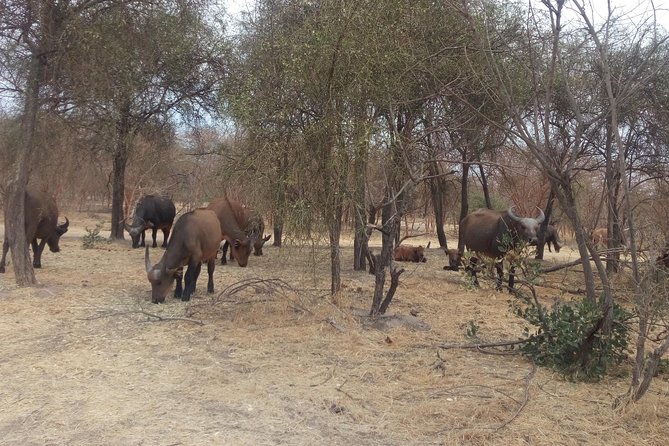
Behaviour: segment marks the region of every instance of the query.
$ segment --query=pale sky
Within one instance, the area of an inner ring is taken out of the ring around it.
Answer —
[[[653,6],[656,8],[656,12],[658,23],[662,25],[665,29],[669,30],[669,0],[610,0],[612,6],[616,12],[628,14],[628,19],[637,24],[644,18],[650,17]],[[250,9],[254,4],[254,0],[224,0],[227,12],[234,18],[241,11]],[[597,16],[595,20],[599,22],[604,18],[607,10],[607,0],[581,0],[588,4],[593,5]],[[568,0],[565,7],[569,8],[573,8]]]

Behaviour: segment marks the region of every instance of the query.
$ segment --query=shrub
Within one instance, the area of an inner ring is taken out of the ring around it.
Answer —
[[[541,314],[543,310],[534,303],[529,303],[525,309],[517,309],[517,314],[538,329],[532,335],[529,328],[524,329],[529,341],[520,347],[522,354],[533,359],[536,363],[556,370],[568,379],[579,380],[596,380],[601,378],[610,366],[619,363],[627,357],[627,348],[629,340],[629,328],[626,323],[632,315],[618,305],[614,305],[612,334],[606,336],[601,334],[600,325],[603,317],[597,306],[584,299],[576,302],[555,304],[549,312]]]
[[[97,244],[104,243],[108,243],[108,240],[104,237],[100,235],[100,231],[104,223],[105,222],[101,222],[96,225],[94,229],[85,228],[86,234],[82,238],[82,244],[84,249],[90,249],[95,248]]]

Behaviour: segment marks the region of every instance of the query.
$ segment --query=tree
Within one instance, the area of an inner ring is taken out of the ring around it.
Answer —
[[[59,62],[70,54],[67,44],[80,30],[75,21],[82,16],[101,10],[115,2],[111,0],[84,0],[69,2],[62,2],[54,0],[3,0],[0,5],[3,16],[3,25],[0,29],[0,45],[5,55],[2,68],[6,79],[18,79],[13,86],[22,104],[20,137],[18,143],[18,154],[7,190],[5,211],[6,239],[10,246],[16,282],[20,287],[37,283],[25,240],[24,203],[25,189],[29,179],[30,165],[36,160],[39,150],[35,135],[45,105],[58,101],[60,91],[56,80],[61,76]]]
[[[225,44],[208,21],[209,5],[208,1],[166,2],[152,3],[140,2],[136,3],[118,2],[100,14],[93,14],[81,19],[86,33],[72,47],[73,58],[63,68],[67,75],[66,89],[76,109],[78,117],[92,128],[97,128],[99,137],[112,156],[112,192],[111,239],[123,239],[126,167],[137,135],[148,127],[165,129],[169,132],[176,123],[199,117],[204,113],[214,113],[217,105],[216,90],[224,74]]]

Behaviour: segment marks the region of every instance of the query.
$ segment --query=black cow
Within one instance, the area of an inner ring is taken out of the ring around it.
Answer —
[[[25,217],[25,229],[27,242],[31,243],[34,255],[33,262],[34,268],[41,268],[41,255],[46,243],[52,252],[60,252],[59,240],[62,235],[67,232],[69,225],[69,219],[65,218],[65,223],[59,225],[57,221],[59,213],[55,200],[51,195],[43,191],[28,187],[25,193],[24,215]],[[4,273],[5,269],[6,255],[9,248],[6,231],[3,245],[2,257],[0,260],[0,273]],[[41,239],[38,245],[37,239]]]
[[[146,229],[152,229],[152,236],[153,242],[152,247],[157,247],[157,230],[162,229],[164,236],[162,247],[167,247],[168,240],[176,212],[175,206],[172,200],[166,197],[150,195],[145,195],[138,201],[136,206],[132,224],[131,225],[125,224],[125,228],[131,236],[133,248],[145,247],[145,233]]]
[[[545,238],[545,243],[547,246],[550,253],[551,251],[551,243],[555,249],[555,252],[559,253],[562,246],[561,241],[558,234],[557,229],[554,225],[548,225],[547,228]]]
[[[503,269],[501,260],[505,253],[517,246],[522,242],[536,245],[539,227],[546,217],[540,208],[540,216],[536,218],[523,218],[516,215],[513,211],[513,206],[506,211],[497,211],[486,209],[479,209],[466,216],[460,223],[460,238],[468,250],[499,260],[496,265],[497,273],[497,289],[501,290]],[[467,267],[474,278],[474,282],[477,287],[479,282],[476,277],[476,264]],[[512,268],[509,278],[509,291],[514,287],[514,273]]]

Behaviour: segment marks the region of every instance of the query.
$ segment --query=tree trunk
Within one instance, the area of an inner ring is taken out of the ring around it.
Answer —
[[[554,199],[554,193],[551,187],[551,189],[544,212],[545,219],[540,226],[539,235],[537,244],[536,253],[535,259],[543,259],[544,257],[545,244],[547,231],[547,228],[550,222],[551,218]]]
[[[367,267],[366,257],[368,248],[369,232],[366,226],[366,218],[365,207],[364,204],[361,206],[355,205],[355,211],[354,219],[355,223],[354,246],[354,271],[365,271]]]
[[[468,184],[469,168],[469,164],[466,160],[466,153],[462,153],[462,168],[461,191],[461,206],[459,222],[465,218],[469,212],[468,197]],[[464,251],[464,245],[463,241],[459,235],[458,240],[458,251],[462,254]]]
[[[382,209],[382,246],[381,253],[376,257],[375,266],[375,287],[370,315],[372,317],[378,317],[381,313],[381,307],[384,295],[384,290],[386,273],[386,269],[390,266],[395,245],[395,239],[394,235],[399,227],[399,216],[397,210],[397,204],[392,200],[393,196],[392,191],[387,190],[385,196],[385,203]],[[384,312],[386,308],[389,305],[384,305]]]
[[[492,205],[489,188],[486,175],[483,168],[483,166],[480,162],[478,165],[481,181],[485,201],[487,209],[492,209]]]
[[[283,220],[282,216],[275,215],[273,218],[273,236],[274,240],[273,242],[273,246],[281,248],[282,244]]]
[[[27,81],[27,86],[21,128],[22,139],[21,148],[16,162],[13,181],[8,187],[5,212],[5,237],[10,249],[15,279],[18,286],[28,286],[37,284],[33,266],[31,262],[25,230],[25,191],[29,178],[29,172],[36,149],[35,133],[37,122],[37,117],[40,106],[40,97],[41,81],[46,65],[46,59],[37,54],[33,54]]]
[[[437,162],[433,163],[430,163],[429,170],[430,174],[433,178],[429,179],[429,184],[433,209],[434,210],[436,230],[440,247],[444,249],[448,249],[447,241],[444,229],[444,220],[445,212],[444,207],[445,195],[444,180],[439,176],[440,173]]]
[[[125,176],[125,172],[127,161],[127,156],[123,148],[121,153],[117,152],[114,156],[113,161],[112,199],[111,230],[110,238],[120,240],[124,239],[124,212],[123,208],[124,202]]]

